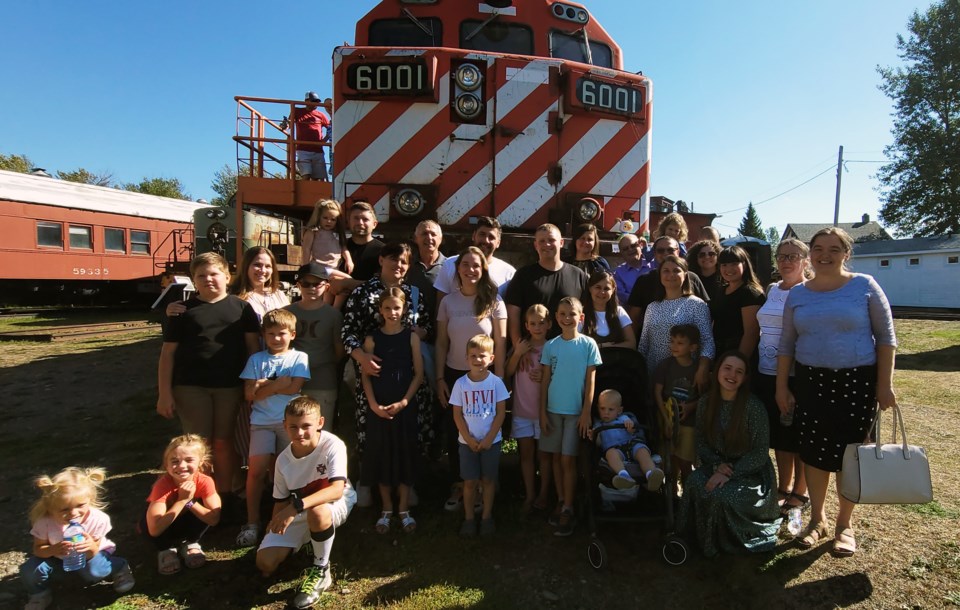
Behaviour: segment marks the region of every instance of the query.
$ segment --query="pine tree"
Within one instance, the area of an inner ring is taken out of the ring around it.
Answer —
[[[766,234],[763,229],[760,219],[751,201],[750,202],[744,217],[739,226],[738,231],[740,235],[764,239],[766,238]]]

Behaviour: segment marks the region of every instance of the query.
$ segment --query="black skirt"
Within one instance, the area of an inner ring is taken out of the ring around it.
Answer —
[[[793,425],[799,429],[799,454],[804,463],[825,471],[836,472],[841,471],[843,455],[847,444],[863,442],[877,410],[876,392],[877,374],[876,364],[847,369],[831,369],[810,367],[796,362],[796,394],[797,406]]]
[[[763,402],[768,416],[770,435],[770,447],[774,450],[796,454],[799,450],[798,432],[799,428],[795,422],[790,426],[784,426],[780,421],[781,414],[777,405],[775,396],[776,390],[776,376],[758,373],[753,378],[753,392]],[[789,388],[796,395],[796,385],[794,377],[789,378]]]

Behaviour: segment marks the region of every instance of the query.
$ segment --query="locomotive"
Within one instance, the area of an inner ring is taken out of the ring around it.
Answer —
[[[564,0],[382,0],[356,24],[355,44],[333,49],[332,140],[333,184],[296,179],[294,152],[297,142],[278,115],[292,113],[297,101],[238,97],[237,137],[241,175],[238,181],[238,205],[281,208],[287,213],[305,218],[316,199],[332,196],[348,206],[356,200],[373,204],[386,237],[408,237],[417,221],[435,218],[448,234],[469,234],[472,220],[481,215],[497,217],[506,232],[529,234],[540,224],[551,221],[565,231],[574,224],[593,222],[602,232],[648,232],[652,101],[652,84],[648,76],[625,71],[620,47],[581,3]]]

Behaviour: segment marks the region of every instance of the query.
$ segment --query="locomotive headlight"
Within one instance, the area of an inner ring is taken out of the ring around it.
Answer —
[[[411,217],[420,213],[424,207],[424,199],[420,192],[413,189],[404,189],[397,194],[394,201],[395,208],[403,216]]]
[[[595,199],[589,198],[585,198],[580,201],[577,210],[577,214],[583,222],[591,222],[597,219],[600,213],[600,204]]]
[[[205,211],[205,216],[210,219],[223,219],[226,215],[226,211],[220,208],[213,208]]]
[[[482,104],[479,98],[475,95],[467,93],[457,97],[455,104],[455,109],[458,115],[467,120],[471,120],[478,116],[482,109]]]
[[[456,71],[454,77],[456,82],[459,87],[466,91],[474,91],[479,87],[482,81],[482,75],[479,69],[472,64],[462,64]]]

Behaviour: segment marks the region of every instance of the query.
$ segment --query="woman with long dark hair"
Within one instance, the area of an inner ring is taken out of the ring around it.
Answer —
[[[757,552],[771,550],[775,545],[780,524],[779,513],[775,493],[775,473],[769,457],[768,426],[764,406],[749,390],[749,370],[746,356],[736,351],[728,351],[720,356],[714,371],[710,393],[701,398],[697,408],[696,427],[696,443],[700,466],[687,477],[678,518],[679,529],[693,531],[705,555],[709,557],[720,553]]]
[[[724,282],[724,290],[717,299],[711,300],[710,305],[715,339],[718,353],[730,350],[737,350],[747,356],[752,363],[756,361],[755,354],[760,334],[757,312],[765,300],[763,290],[756,277],[748,253],[737,245],[723,249],[720,253],[718,259],[719,272]]]
[[[630,317],[618,301],[615,278],[610,272],[600,271],[590,276],[582,301],[584,308],[584,318],[581,329],[582,333],[596,340],[600,347],[622,347],[636,349],[637,343]]]
[[[586,273],[588,277],[599,271],[611,271],[609,264],[600,254],[600,240],[596,225],[589,223],[584,223],[575,227],[573,231],[573,255],[567,262],[578,267]]]

